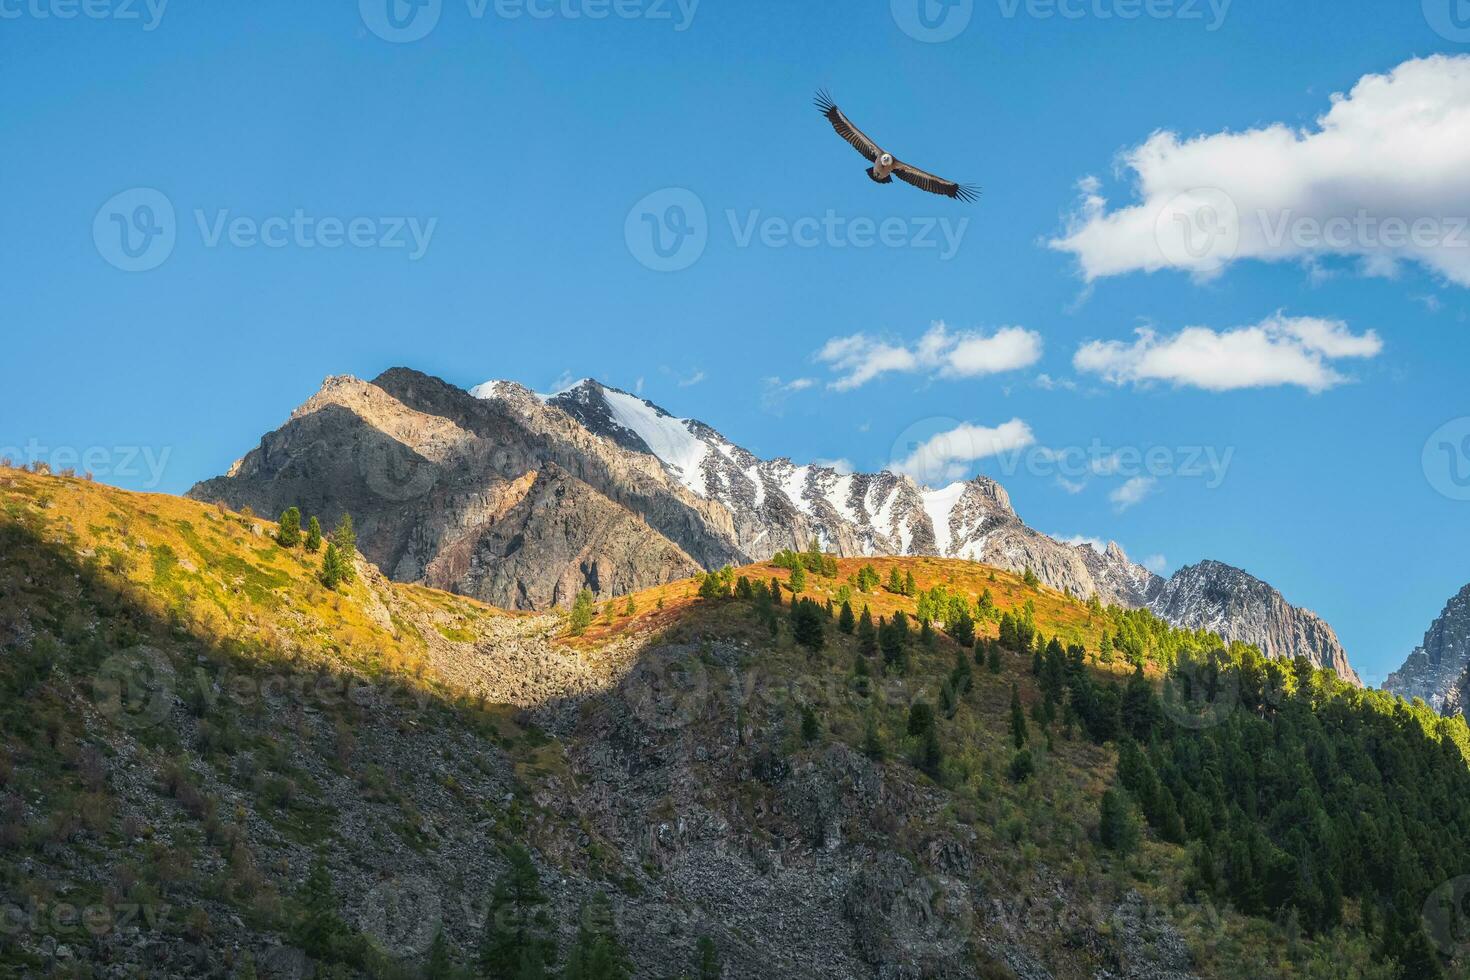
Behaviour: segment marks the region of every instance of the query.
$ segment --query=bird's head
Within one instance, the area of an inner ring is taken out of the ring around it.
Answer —
[[[880,165],[885,167],[893,165],[894,159],[891,154],[884,152],[879,158]]]

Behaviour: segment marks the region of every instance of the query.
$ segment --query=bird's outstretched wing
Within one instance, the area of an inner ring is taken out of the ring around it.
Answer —
[[[971,185],[957,183],[937,176],[899,160],[895,160],[893,174],[901,180],[924,191],[967,202],[976,200],[980,193],[979,189]]]
[[[875,162],[880,154],[876,144],[854,125],[836,105],[826,91],[819,91],[815,100],[815,105],[831,124],[836,132],[870,162]]]

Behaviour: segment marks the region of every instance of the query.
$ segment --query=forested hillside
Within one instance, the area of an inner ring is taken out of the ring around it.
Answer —
[[[509,614],[445,593],[390,583],[356,554],[349,529],[312,527],[310,513],[273,521],[174,498],[126,493],[78,480],[0,469],[0,904],[0,976],[750,977],[1427,977],[1464,975],[1461,908],[1470,832],[1466,723],[1201,632],[1176,630],[1149,614],[1082,602],[1021,575],[970,562],[927,558],[841,559],[811,549],[598,603],[588,594],[559,614]]]

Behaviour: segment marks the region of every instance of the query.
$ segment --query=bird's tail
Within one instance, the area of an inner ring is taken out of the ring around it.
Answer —
[[[893,178],[891,173],[886,176],[881,178],[876,175],[876,167],[870,167],[866,172],[872,181],[882,184],[887,184],[892,182]]]

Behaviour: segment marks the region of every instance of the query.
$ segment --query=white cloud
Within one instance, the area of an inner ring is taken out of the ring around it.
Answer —
[[[813,461],[816,466],[829,468],[834,470],[840,474],[850,474],[854,472],[855,468],[853,464],[849,459],[843,458],[827,459],[819,458]]]
[[[692,374],[677,381],[678,387],[690,387],[699,384],[707,377],[704,371],[696,369]]]
[[[804,377],[790,380],[785,380],[778,376],[764,378],[764,389],[761,397],[763,409],[779,415],[784,407],[787,397],[794,393],[806,390],[813,387],[818,383],[816,379]]]
[[[1021,369],[1032,365],[1041,359],[1043,344],[1040,334],[1017,326],[1002,327],[991,334],[973,331],[952,332],[942,321],[935,324],[912,346],[874,339],[862,333],[829,339],[814,357],[842,375],[829,385],[838,391],[856,388],[886,373],[926,371],[947,379],[975,377]]]
[[[1080,208],[1050,247],[1076,255],[1086,281],[1132,272],[1179,268],[1207,278],[1239,259],[1304,261],[1318,275],[1322,259],[1341,255],[1359,260],[1365,275],[1393,275],[1401,262],[1417,262],[1458,285],[1470,285],[1470,55],[1439,56],[1407,61],[1386,74],[1362,76],[1347,95],[1334,95],[1329,109],[1310,127],[1296,128],[1280,123],[1238,132],[1227,131],[1187,138],[1162,130],[1122,155],[1121,165],[1134,174],[1138,202],[1110,210],[1094,177],[1079,183]]]
[[[1058,486],[1069,494],[1076,495],[1086,489],[1087,483],[1084,481],[1071,481],[1060,475],[1056,477],[1056,482]]]
[[[1004,452],[1024,448],[1034,443],[1034,434],[1025,422],[1016,418],[993,428],[964,423],[953,429],[936,434],[920,445],[907,457],[892,462],[888,468],[895,472],[907,474],[922,484],[935,485],[950,483],[968,476],[974,462]]]
[[[1051,535],[1053,539],[1065,544],[1075,547],[1087,545],[1100,555],[1106,553],[1107,544],[1099,538],[1083,535],[1073,535],[1069,536]]]
[[[1163,382],[1215,391],[1294,385],[1316,393],[1347,381],[1328,361],[1347,358],[1368,359],[1380,353],[1384,344],[1374,331],[1354,335],[1344,322],[1306,317],[1287,317],[1278,313],[1254,325],[1219,332],[1206,327],[1188,327],[1174,335],[1161,335],[1148,328],[1138,329],[1134,342],[1092,341],[1077,349],[1073,364],[1078,371],[1096,374],[1115,384]]]
[[[1166,558],[1163,554],[1154,554],[1146,557],[1141,563],[1144,567],[1156,574],[1162,575],[1167,568],[1168,564]]]
[[[1131,478],[1113,490],[1109,495],[1109,499],[1114,505],[1116,511],[1121,512],[1130,508],[1141,502],[1155,490],[1158,482],[1156,478],[1139,476]]]
[[[1045,372],[1036,376],[1034,383],[1038,388],[1048,391],[1059,390],[1076,390],[1077,386],[1076,382],[1067,378],[1058,379]]]

